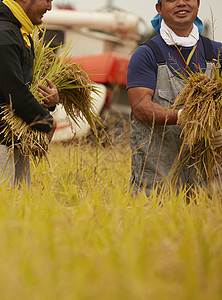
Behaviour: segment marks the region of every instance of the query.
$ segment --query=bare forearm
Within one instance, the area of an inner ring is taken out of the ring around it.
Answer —
[[[150,102],[145,105],[141,106],[139,106],[136,108],[132,109],[132,111],[136,119],[140,121],[145,122],[152,124],[159,125],[176,125],[177,121],[177,113],[179,112],[164,107],[158,104],[151,102]]]
[[[175,125],[177,122],[177,116],[178,112],[162,106],[152,101],[154,91],[147,88],[138,87],[134,88],[129,88],[128,93],[130,104],[133,114],[137,120],[144,122],[150,123],[151,124],[155,123],[155,125]]]

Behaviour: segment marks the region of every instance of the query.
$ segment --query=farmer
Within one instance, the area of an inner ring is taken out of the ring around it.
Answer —
[[[28,124],[35,123],[34,128],[47,133],[50,140],[51,140],[57,124],[49,113],[47,109],[54,106],[58,103],[59,99],[57,89],[51,81],[47,80],[47,87],[39,86],[39,92],[43,97],[48,96],[44,101],[43,105],[39,104],[29,89],[32,79],[32,71],[34,55],[33,44],[31,35],[36,25],[41,25],[43,15],[49,10],[51,10],[51,0],[4,0],[0,2],[0,106],[0,114],[3,110],[2,106],[12,103],[11,104],[16,115],[23,119]],[[30,185],[30,166],[28,156],[24,157],[16,147],[11,151],[12,145],[4,140],[4,135],[3,131],[5,127],[4,122],[0,121],[0,175],[3,180],[9,179],[9,185],[21,184],[24,179],[29,187]]]
[[[160,182],[169,175],[173,164],[178,155],[181,146],[182,140],[180,135],[182,128],[179,124],[179,117],[181,110],[175,110],[165,109],[171,106],[177,96],[183,88],[183,84],[177,75],[176,71],[185,75],[186,61],[190,69],[194,72],[198,72],[200,67],[207,76],[211,75],[213,63],[213,58],[218,58],[218,52],[222,45],[201,36],[203,25],[201,21],[197,16],[200,3],[200,0],[159,0],[155,7],[158,13],[151,22],[158,35],[138,47],[132,56],[128,67],[127,84],[128,95],[132,111],[131,116],[131,130],[132,170],[130,184],[136,193],[144,187],[148,197],[152,189]],[[191,186],[196,180],[196,168],[187,166],[181,170],[177,186],[181,184]],[[222,146],[222,136],[221,131],[217,131],[217,143],[215,142],[216,147]]]

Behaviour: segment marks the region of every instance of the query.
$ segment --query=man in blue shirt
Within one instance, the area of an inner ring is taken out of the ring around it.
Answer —
[[[147,195],[148,196],[157,183],[164,179],[168,175],[175,160],[178,155],[182,143],[181,134],[182,127],[178,124],[178,116],[180,111],[165,109],[170,107],[182,89],[185,83],[181,81],[176,72],[183,72],[183,75],[188,76],[186,69],[188,68],[194,72],[198,72],[200,67],[207,76],[211,76],[213,64],[214,66],[213,58],[217,58],[222,45],[205,38],[200,35],[203,27],[201,20],[197,17],[200,0],[158,0],[156,7],[158,14],[151,22],[158,35],[151,40],[138,47],[132,56],[128,67],[127,82],[128,95],[132,111],[131,118],[131,138],[132,160],[132,171],[130,183],[136,193],[144,187]],[[181,170],[179,179],[177,183],[178,187],[182,184],[190,186],[194,184],[197,180],[195,168],[189,165]],[[221,139],[221,130],[219,133],[219,139]],[[203,173],[202,180],[206,179]]]

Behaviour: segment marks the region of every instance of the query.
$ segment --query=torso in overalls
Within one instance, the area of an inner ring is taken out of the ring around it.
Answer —
[[[154,124],[150,124],[136,120],[132,113],[131,115],[130,140],[131,145],[132,157],[131,167],[132,171],[130,182],[130,186],[133,186],[135,193],[145,187],[146,194],[148,196],[153,188],[165,178],[168,176],[175,159],[179,153],[182,142],[181,131],[182,131],[182,127],[178,125],[154,126]],[[174,101],[183,88],[184,84],[181,80],[174,76],[165,62],[158,63],[158,68],[156,86],[155,92],[152,101],[161,105],[167,109],[171,107]],[[190,165],[181,169],[177,183],[178,188],[182,184],[186,184],[190,185],[194,183],[196,179],[196,169]],[[207,61],[205,75],[210,76],[212,72],[213,63]]]

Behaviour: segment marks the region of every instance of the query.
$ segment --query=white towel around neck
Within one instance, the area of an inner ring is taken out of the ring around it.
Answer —
[[[193,28],[189,36],[187,37],[181,37],[176,35],[166,24],[164,20],[163,19],[161,23],[160,34],[161,36],[168,46],[169,45],[175,45],[187,47],[191,47],[195,45],[199,39],[199,34],[198,27],[194,24],[193,23]]]

